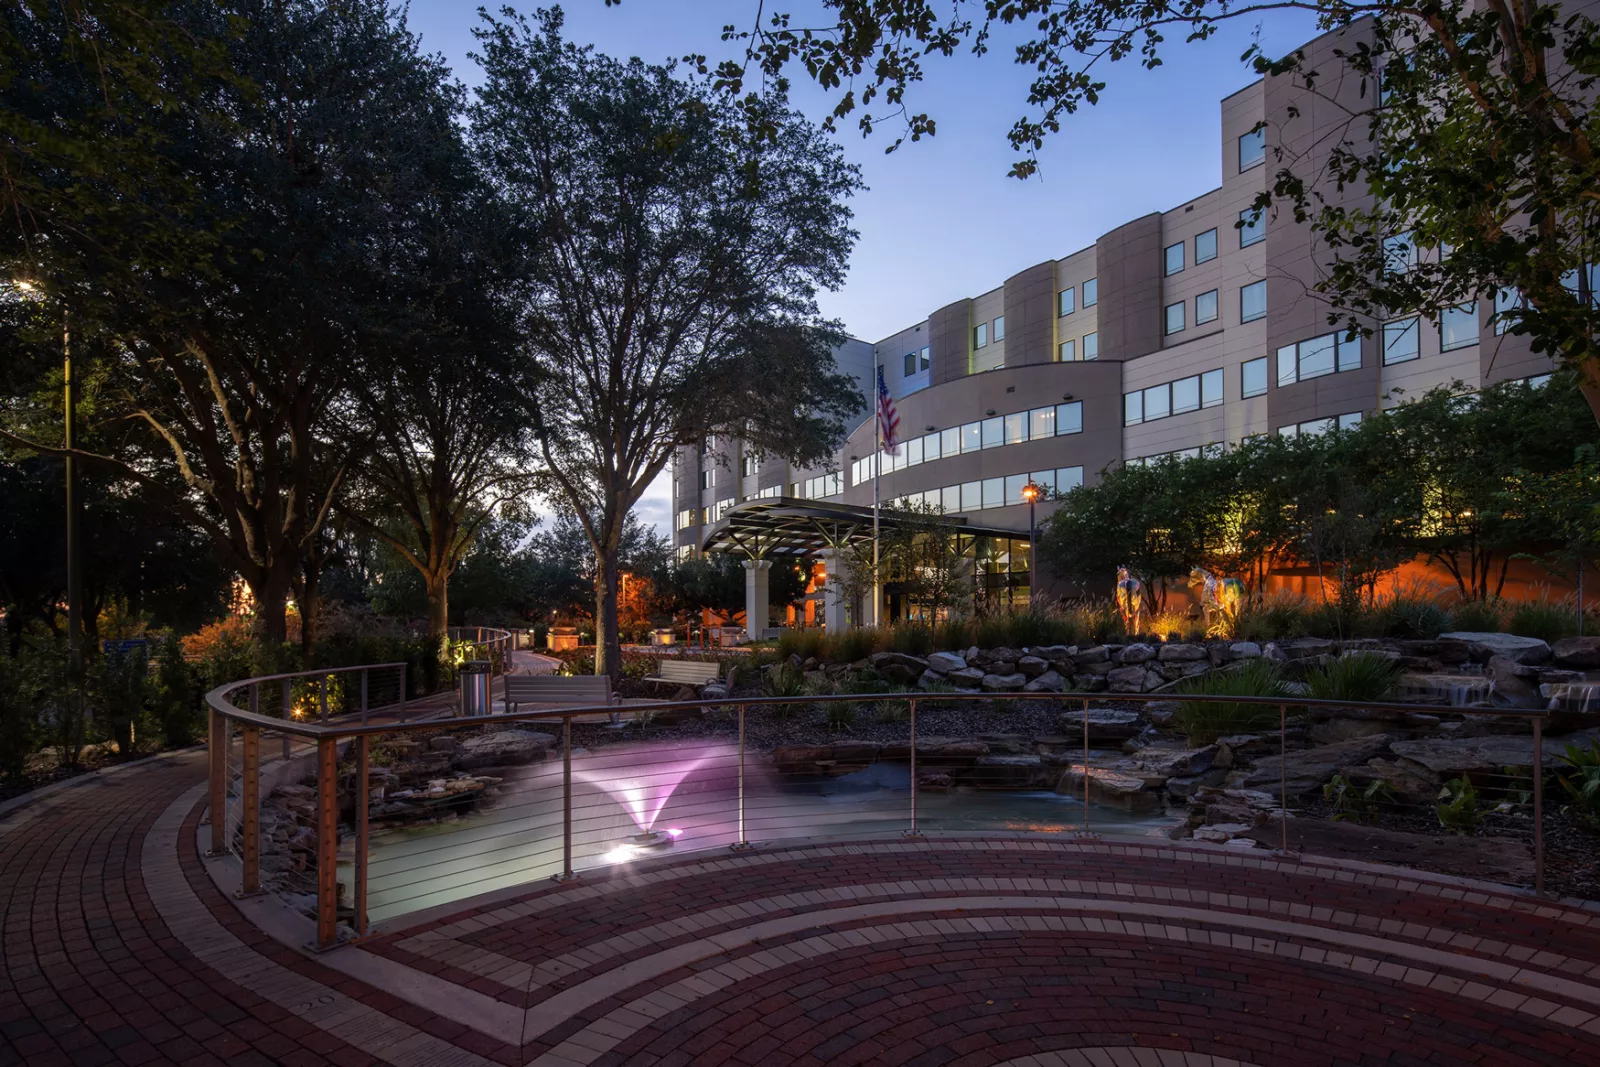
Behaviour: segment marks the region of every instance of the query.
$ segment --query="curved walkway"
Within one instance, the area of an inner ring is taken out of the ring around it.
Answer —
[[[1341,1064],[1576,1064],[1592,1062],[1600,1027],[1600,912],[1391,871],[1164,845],[1006,839],[774,846],[749,853],[669,856],[560,885],[529,886],[448,914],[426,916],[316,959],[265,935],[211,879],[196,849],[204,758],[198,751],[167,758],[48,795],[0,820],[0,1063],[411,1064],[942,1064],[1127,1067]],[[256,900],[243,909],[259,917],[275,904]]]

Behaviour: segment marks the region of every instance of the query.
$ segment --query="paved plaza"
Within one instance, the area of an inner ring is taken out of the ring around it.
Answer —
[[[0,904],[5,920],[0,980],[0,1064],[70,1064],[845,1064],[1188,1065],[1593,1063],[1600,1032],[1600,911],[1357,866],[1168,845],[1019,838],[772,845],[747,853],[694,852],[497,894],[470,907],[403,918],[365,942],[315,958],[267,934],[250,917],[267,903],[235,904],[195,847],[203,812],[204,754],[192,751],[90,778],[0,816]]]

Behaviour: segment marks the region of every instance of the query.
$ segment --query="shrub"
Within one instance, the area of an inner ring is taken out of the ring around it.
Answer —
[[[36,710],[33,680],[28,677],[22,660],[0,655],[0,775],[19,779],[26,771],[27,758],[35,750],[40,734]]]
[[[831,728],[842,731],[847,730],[854,725],[858,711],[856,701],[834,701],[825,705],[825,722]]]
[[[1557,762],[1565,768],[1557,770],[1557,780],[1571,802],[1571,808],[1577,816],[1592,826],[1600,827],[1600,740],[1585,746],[1567,744],[1563,754],[1557,757]]]
[[[155,652],[155,674],[151,703],[156,724],[161,733],[164,744],[170,747],[181,747],[192,743],[201,736],[206,724],[206,715],[196,678],[183,656],[181,642],[168,636],[157,644]]]
[[[1334,810],[1333,819],[1337,821],[1353,817],[1358,822],[1363,822],[1377,814],[1378,810],[1393,799],[1392,791],[1382,779],[1374,779],[1364,787],[1357,787],[1339,774],[1323,787],[1323,798],[1330,803]]]
[[[1170,610],[1155,615],[1146,621],[1145,627],[1148,632],[1170,641],[1197,641],[1206,639],[1206,630],[1203,618],[1192,616],[1185,612]]]
[[[1307,696],[1316,699],[1350,702],[1377,702],[1385,699],[1390,695],[1401,672],[1399,660],[1376,653],[1360,652],[1342,656],[1315,670],[1306,678]]]
[[[1276,706],[1216,701],[1182,701],[1175,716],[1176,725],[1187,737],[1191,745],[1205,745],[1227,735],[1265,729],[1277,725],[1280,711]],[[1179,694],[1191,696],[1219,696],[1286,697],[1291,695],[1275,664],[1263,658],[1245,661],[1231,669],[1210,672],[1188,680],[1179,687]]]
[[[1114,603],[1108,600],[1082,601],[1068,608],[1066,613],[1075,632],[1076,640],[1103,643],[1112,641],[1124,635],[1124,629],[1120,613]]]
[[[1481,632],[1499,632],[1504,626],[1505,605],[1499,600],[1486,600],[1462,599],[1450,608],[1450,626],[1452,631]]]
[[[1264,640],[1276,640],[1308,633],[1309,605],[1305,597],[1299,594],[1280,590],[1265,595],[1259,602],[1245,607],[1241,613],[1239,628],[1240,636]]]
[[[1543,588],[1535,599],[1517,602],[1509,611],[1506,621],[1506,630],[1520,636],[1541,639],[1551,643],[1577,633],[1577,611],[1575,598],[1570,596],[1556,600],[1551,600],[1549,588]]]
[[[965,618],[951,618],[938,623],[934,630],[933,643],[936,650],[964,651],[975,643],[975,629],[971,621]]]
[[[824,631],[816,628],[787,629],[781,633],[777,643],[777,651],[785,659],[791,656],[797,656],[803,661],[811,658],[822,659],[824,654]]]
[[[782,663],[764,671],[761,690],[763,696],[793,698],[800,697],[805,691],[804,673],[801,669],[789,663]],[[781,719],[786,719],[802,706],[796,703],[786,703],[773,706],[771,711]]]
[[[837,634],[830,635],[826,642],[827,660],[837,663],[852,663],[865,659],[875,651],[880,650],[880,640],[887,644],[887,635],[874,628],[862,627],[843,630]]]
[[[919,622],[905,622],[892,627],[889,636],[889,650],[911,655],[925,656],[934,650],[934,630],[929,626]]]
[[[1469,779],[1462,777],[1445,783],[1437,798],[1441,802],[1435,805],[1436,814],[1442,827],[1452,833],[1472,834],[1481,823],[1482,814],[1477,791]]]
[[[1431,640],[1449,628],[1451,619],[1446,610],[1434,599],[1419,596],[1397,593],[1382,609],[1385,635],[1398,638]]]

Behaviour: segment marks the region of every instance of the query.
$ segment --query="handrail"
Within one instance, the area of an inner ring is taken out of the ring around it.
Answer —
[[[745,837],[745,718],[751,709],[857,703],[908,704],[911,776],[908,837],[917,838],[917,705],[969,701],[1050,702],[1082,709],[1084,834],[1088,836],[1092,778],[1089,708],[1094,705],[1170,703],[1240,705],[1278,709],[1277,726],[1253,726],[1245,732],[1278,735],[1280,853],[1288,854],[1288,710],[1404,714],[1431,712],[1512,717],[1527,720],[1532,728],[1532,792],[1535,889],[1543,893],[1543,728],[1550,710],[1474,708],[1403,702],[1354,702],[1294,696],[1263,697],[1176,693],[901,691],[890,692],[739,697],[539,709],[443,720],[368,722],[366,672],[398,668],[402,671],[399,707],[404,711],[404,663],[391,663],[267,675],[217,686],[205,695],[211,716],[212,856],[231,851],[225,809],[234,729],[239,730],[243,751],[241,774],[243,893],[260,892],[259,817],[260,740],[264,729],[280,733],[287,759],[292,737],[314,743],[316,758],[317,866],[317,949],[338,945],[338,769],[342,744],[352,746],[358,784],[369,781],[370,740],[377,735],[402,735],[480,723],[497,727],[525,722],[560,722],[563,760],[563,879],[575,877],[572,860],[572,726],[585,715],[610,720],[619,710],[648,716],[671,711],[738,709],[738,840],[734,848],[751,848]],[[258,697],[263,684],[321,677],[329,676],[363,671],[361,723],[303,722],[260,713]],[[367,932],[368,790],[354,789],[356,836],[354,894],[357,936]],[[251,693],[250,711],[234,706],[231,700],[244,689]]]

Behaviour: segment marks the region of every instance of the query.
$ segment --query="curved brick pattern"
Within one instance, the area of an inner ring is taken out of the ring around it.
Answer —
[[[267,937],[215,885],[195,846],[204,757],[195,752],[61,791],[0,819],[0,907],[5,953],[0,968],[0,1063],[182,1063],[606,1064],[999,1064],[1033,1067],[1271,1067],[1282,1064],[1585,1063],[1600,1029],[1600,912],[1451,881],[1346,865],[1153,844],[1005,838],[778,847],[747,855],[687,854],[488,898],[479,906],[429,918],[318,960]]]

